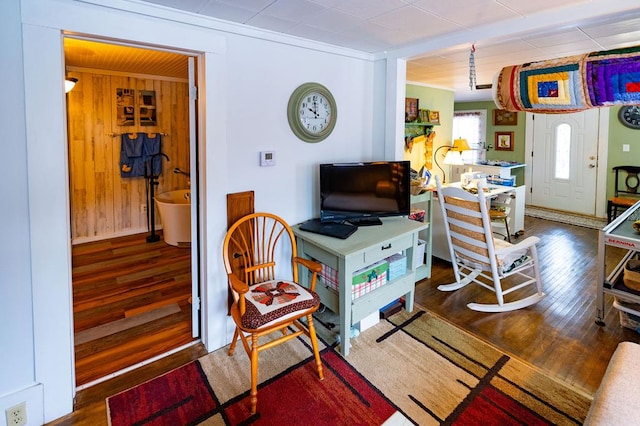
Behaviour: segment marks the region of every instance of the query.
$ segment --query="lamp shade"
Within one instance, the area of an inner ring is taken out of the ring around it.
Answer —
[[[69,77],[71,78],[66,78],[64,84],[65,82],[65,93],[67,93],[71,91],[74,87],[78,80],[77,78]]]
[[[470,148],[468,144],[466,139],[461,138],[453,140],[453,146],[452,144],[451,150],[460,151],[465,151],[470,150]]]
[[[455,149],[450,149],[446,154],[443,161],[443,164],[448,165],[463,165],[464,163],[460,151],[454,150]]]

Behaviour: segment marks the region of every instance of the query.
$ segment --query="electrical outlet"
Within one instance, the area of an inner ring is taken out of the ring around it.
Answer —
[[[8,426],[21,426],[27,424],[27,420],[26,402],[21,403],[7,409],[6,410],[6,421]]]
[[[147,208],[146,204],[141,204],[140,207],[140,211],[141,213],[145,213],[147,212]]]

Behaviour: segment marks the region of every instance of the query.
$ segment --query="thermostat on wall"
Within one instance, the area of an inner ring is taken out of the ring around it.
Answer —
[[[267,166],[273,166],[276,164],[275,159],[275,152],[273,151],[261,151],[260,154],[260,166],[264,167]]]

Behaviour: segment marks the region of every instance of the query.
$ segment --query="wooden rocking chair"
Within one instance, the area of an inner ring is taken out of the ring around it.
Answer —
[[[477,196],[459,187],[442,187],[438,177],[436,177],[437,188],[456,282],[438,286],[438,290],[447,291],[457,290],[471,283],[475,283],[495,293],[497,304],[470,303],[466,305],[471,309],[486,312],[501,312],[519,309],[535,304],[544,298],[540,277],[536,245],[540,239],[532,235],[516,245],[493,237],[488,203],[484,193],[484,186],[479,184]],[[505,302],[506,295],[531,285],[535,287],[535,293],[521,298]],[[502,282],[509,277],[513,277],[508,280],[508,284]]]
[[[309,337],[314,355],[319,380],[323,380],[323,372],[312,314],[319,308],[320,299],[314,291],[318,274],[321,270],[321,264],[298,256],[293,232],[286,222],[278,216],[267,213],[254,213],[242,217],[229,228],[223,243],[223,257],[225,268],[234,299],[230,312],[236,326],[235,333],[228,352],[232,357],[239,337],[251,363],[251,388],[250,392],[251,414],[255,414],[257,405],[258,363],[258,353],[304,334]],[[298,284],[298,268],[300,264],[312,272],[309,289]],[[280,332],[282,335],[261,345],[258,339],[274,332]],[[290,273],[291,279],[276,278],[276,274]],[[284,266],[276,267],[279,257],[287,260]],[[299,321],[302,317],[306,318],[307,327]],[[290,333],[290,328],[297,329]]]

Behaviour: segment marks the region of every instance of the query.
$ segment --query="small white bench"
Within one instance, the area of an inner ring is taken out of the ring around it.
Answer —
[[[640,424],[640,345],[630,342],[622,342],[617,347],[609,363],[600,385],[594,396],[594,399],[589,411],[584,425],[625,425]]]

